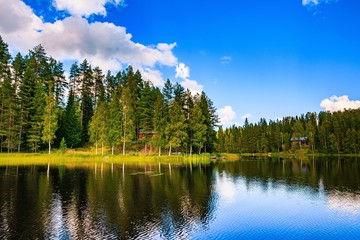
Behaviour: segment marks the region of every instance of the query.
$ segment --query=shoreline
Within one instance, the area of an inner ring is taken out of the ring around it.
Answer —
[[[124,155],[105,155],[80,152],[78,153],[72,152],[70,153],[55,153],[51,154],[43,153],[0,153],[0,166],[34,165],[41,165],[50,164],[55,165],[76,164],[103,163],[126,164],[175,164],[179,165],[194,164],[210,164],[216,162],[228,162],[241,160],[243,158],[257,157],[258,158],[273,158],[296,159],[306,159],[310,157],[314,158],[323,157],[339,158],[344,157],[360,157],[360,154],[334,154],[312,153],[243,153],[239,154],[233,153],[209,154],[208,153],[199,155],[170,155],[172,156],[164,155],[161,156],[141,153],[131,153]]]

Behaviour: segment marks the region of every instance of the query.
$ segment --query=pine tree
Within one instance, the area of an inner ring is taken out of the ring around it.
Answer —
[[[192,155],[192,149],[194,145],[198,150],[199,154],[200,154],[206,140],[206,132],[207,128],[205,124],[205,118],[202,113],[202,111],[198,102],[197,101],[192,109],[190,109],[189,121],[190,135],[189,133],[190,147],[190,155]]]
[[[169,148],[169,155],[171,155],[172,149],[182,147],[184,143],[185,143],[188,136],[187,135],[185,121],[185,117],[183,113],[182,108],[177,101],[172,101],[170,105],[169,112],[169,121],[165,131],[166,133],[167,140],[167,144]]]
[[[105,93],[104,80],[104,76],[101,69],[99,67],[95,67],[93,71],[94,86],[93,89],[94,101],[94,105],[96,106],[98,101],[105,101]]]
[[[66,141],[66,142],[71,148],[79,146],[79,145],[81,141],[81,125],[78,107],[77,103],[76,103],[74,94],[73,90],[70,90],[66,108],[64,113],[63,122],[62,126],[63,126],[64,137]]]
[[[34,97],[32,103],[31,114],[29,117],[29,122],[30,128],[28,129],[28,133],[29,133],[27,141],[31,150],[37,153],[41,140],[43,125],[44,108],[45,108],[44,90],[43,86],[41,82],[37,82],[35,86],[35,90]]]
[[[202,111],[202,113],[205,118],[204,124],[205,124],[207,128],[206,133],[206,141],[204,145],[204,151],[207,152],[211,152],[215,150],[214,148],[216,140],[216,135],[215,126],[216,128],[219,122],[218,116],[216,114],[216,109],[213,104],[211,100],[208,98],[204,92],[202,92],[200,98],[200,107]]]
[[[112,75],[110,71],[108,71],[105,78],[105,97],[107,102],[109,102],[111,99],[111,97],[114,93],[117,87],[117,85],[116,78]]]
[[[8,50],[8,45],[0,38],[0,107],[1,105],[0,114],[0,149],[2,153],[3,148],[3,144],[6,143],[8,152],[13,150],[16,140],[17,126],[16,122],[17,112],[16,86],[12,82],[12,78],[10,65],[11,57]]]
[[[171,101],[174,97],[174,89],[172,85],[172,84],[168,78],[167,81],[166,81],[162,90],[162,93],[164,97],[164,99],[167,105],[169,106]]]
[[[121,140],[123,144],[123,155],[125,155],[126,147],[126,143],[131,141],[135,139],[136,133],[134,117],[134,112],[133,107],[131,104],[131,97],[130,90],[128,87],[124,87],[122,91],[121,101],[122,111],[123,117],[122,115],[123,122],[122,131],[123,135]]]
[[[111,100],[109,104],[108,118],[107,131],[107,140],[111,148],[112,156],[114,152],[115,145],[119,143],[121,139],[122,133],[122,115],[123,117],[122,111],[123,107],[121,105],[120,96],[119,91],[115,91],[111,96]]]
[[[89,127],[89,123],[93,114],[93,94],[92,89],[94,85],[91,66],[89,64],[86,59],[80,64],[79,69],[79,78],[81,82],[81,96],[80,115],[82,132],[81,136],[81,140],[83,145],[87,143],[89,140],[89,135],[88,131]]]
[[[161,150],[163,146],[164,148],[166,141],[166,135],[165,133],[166,127],[168,123],[168,118],[169,118],[167,105],[165,104],[165,100],[159,89],[156,89],[155,92],[156,96],[156,100],[154,106],[154,114],[153,119],[154,129],[154,133],[152,141],[153,144],[158,147],[159,151],[159,157],[161,154]]]
[[[151,83],[149,82],[145,82],[144,87],[142,91],[138,105],[139,119],[139,128],[140,126],[139,134],[142,134],[143,138],[144,139],[140,139],[145,142],[145,152],[147,152],[147,144],[153,132],[153,123],[154,105],[156,98],[154,94],[154,89]]]

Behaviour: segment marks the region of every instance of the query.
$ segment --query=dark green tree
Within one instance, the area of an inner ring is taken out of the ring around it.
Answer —
[[[79,107],[75,100],[75,98],[73,90],[70,90],[66,108],[64,113],[62,128],[63,126],[64,137],[66,142],[70,148],[77,147],[78,147],[81,141],[81,125],[79,113]]]
[[[185,120],[186,120],[182,110],[182,108],[177,101],[173,101],[170,103],[169,114],[169,121],[165,131],[166,133],[167,145],[169,148],[169,155],[171,155],[173,147],[174,148],[176,149],[181,147],[186,143],[187,135]]]

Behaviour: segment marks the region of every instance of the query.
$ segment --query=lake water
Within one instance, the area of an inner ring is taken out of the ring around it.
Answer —
[[[324,159],[291,160],[275,159],[248,159],[236,162],[181,166],[169,165],[129,165],[102,163],[79,166],[38,166],[0,167],[0,239],[360,239],[360,160],[343,158],[334,160]]]

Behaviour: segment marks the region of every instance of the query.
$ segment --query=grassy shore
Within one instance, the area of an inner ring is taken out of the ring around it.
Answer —
[[[55,152],[51,154],[43,153],[0,153],[0,166],[36,165],[43,165],[47,164],[58,165],[78,165],[94,163],[104,163],[102,162],[118,164],[168,164],[168,163],[181,165],[188,164],[209,164],[215,161],[236,161],[244,157],[257,157],[266,158],[270,157],[275,158],[298,159],[320,157],[360,157],[360,154],[344,154],[340,155],[336,154],[310,153],[300,152],[292,153],[288,152],[274,153],[252,153],[232,154],[228,153],[218,154],[185,155],[165,155],[159,156],[154,154],[134,153],[123,155],[97,155],[88,151],[73,151],[73,150],[65,153]]]
[[[200,163],[203,164],[209,164],[213,161],[218,160],[225,160],[229,158],[229,160],[235,160],[239,159],[239,156],[234,154],[213,156],[209,154],[193,155],[192,156],[186,155],[170,155],[172,156],[165,155],[159,156],[155,155],[141,154],[113,155],[99,155],[83,152],[73,153],[75,152],[68,152],[66,153],[54,153],[50,154],[40,153],[4,153],[0,154],[0,165],[40,165],[49,164],[55,165],[78,164],[86,164],[98,162],[116,163],[121,164],[123,163],[128,164],[154,164],[160,163],[165,164],[169,163],[174,164],[187,164],[191,163],[196,164]]]

